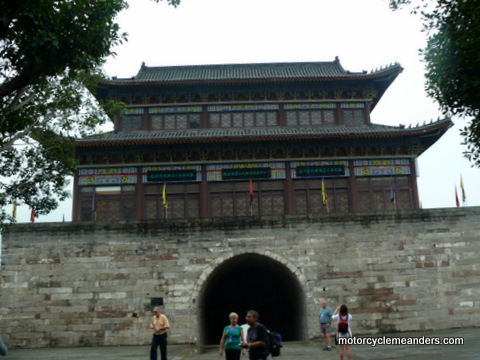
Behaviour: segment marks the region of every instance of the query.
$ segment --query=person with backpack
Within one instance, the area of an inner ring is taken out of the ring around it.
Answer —
[[[352,337],[351,329],[350,327],[350,323],[352,319],[352,315],[348,313],[348,307],[344,304],[337,307],[332,316],[332,321],[337,321],[337,338],[348,338]],[[344,345],[339,343],[339,350],[340,360],[343,360],[344,356],[345,349],[346,347],[347,359],[351,360],[351,345]]]
[[[248,350],[250,360],[272,360],[272,357],[268,347],[269,341],[269,337],[267,328],[263,324],[259,323],[259,316],[258,312],[254,310],[247,311],[246,320],[248,325],[250,326],[247,333],[247,341],[241,343],[241,347]]]

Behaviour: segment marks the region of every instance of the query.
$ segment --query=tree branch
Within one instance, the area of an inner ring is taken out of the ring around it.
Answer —
[[[13,16],[12,15],[16,13],[17,9],[18,2],[17,1],[9,0],[11,1],[6,0],[8,1],[2,1],[1,3],[3,8],[2,10],[3,14],[0,18],[0,39],[3,39],[9,28],[13,20]]]
[[[7,140],[1,148],[0,146],[0,152],[6,151],[12,147],[16,141],[27,136],[31,133],[34,128],[41,127],[47,124],[51,119],[55,118],[55,114],[53,112],[49,112],[51,113],[45,115],[41,121],[37,121],[24,128],[23,130],[18,132],[10,137],[11,138]]]
[[[44,63],[37,63],[34,68],[27,72],[18,75],[10,80],[5,82],[0,85],[0,99],[2,99],[6,96],[11,94],[15,91],[19,90],[27,86],[27,85],[34,84],[37,79],[41,76],[45,67]]]

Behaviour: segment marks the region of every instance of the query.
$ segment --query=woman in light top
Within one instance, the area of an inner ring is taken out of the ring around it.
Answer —
[[[233,312],[229,315],[230,325],[225,326],[220,343],[219,351],[219,355],[222,356],[224,350],[225,352],[226,360],[239,360],[242,353],[242,350],[240,346],[241,341],[244,336],[242,327],[238,325],[238,314]],[[243,355],[245,355],[245,350],[243,350]]]
[[[332,316],[332,321],[337,321],[337,335],[338,339],[343,338],[347,339],[352,337],[350,325],[353,315],[349,314],[347,306],[344,304],[338,307],[337,307]],[[351,359],[351,347],[348,343],[344,345],[339,343],[339,352],[340,360],[343,360],[344,356],[344,348],[346,348],[347,358],[349,360]],[[340,323],[342,323],[346,326],[341,326]]]

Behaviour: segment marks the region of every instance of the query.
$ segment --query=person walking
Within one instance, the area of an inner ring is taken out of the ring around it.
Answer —
[[[167,360],[167,332],[170,327],[170,325],[167,317],[161,313],[161,307],[154,307],[154,315],[150,323],[150,328],[154,330],[151,346],[150,353],[150,360],[157,360],[157,348],[160,346],[161,360]]]
[[[240,346],[243,348],[248,350],[250,360],[272,360],[271,354],[268,348],[268,330],[263,324],[259,323],[259,314],[256,310],[251,310],[247,312],[246,319],[248,325],[250,326],[247,332],[247,342],[242,342]]]
[[[244,337],[243,328],[238,325],[238,314],[234,312],[229,314],[230,325],[225,326],[220,343],[219,354],[221,357],[225,349],[225,354],[226,360],[239,360],[243,350],[243,355],[245,355],[245,350],[240,347],[241,342]]]
[[[330,307],[327,307],[327,304],[326,300],[322,300],[321,304],[321,308],[319,312],[319,317],[320,329],[322,334],[325,338],[325,346],[324,350],[331,351],[332,347],[331,348],[330,325],[331,325],[333,312]]]
[[[347,306],[344,304],[338,307],[337,307],[332,316],[332,321],[337,321],[337,336],[339,340],[339,350],[340,360],[343,360],[344,356],[345,348],[347,353],[347,359],[351,360],[351,345],[347,344],[340,344],[340,338],[348,339],[352,337],[351,329],[350,324],[353,315],[349,314]]]

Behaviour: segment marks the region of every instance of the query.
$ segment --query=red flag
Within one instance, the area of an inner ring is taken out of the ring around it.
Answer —
[[[32,208],[30,220],[31,222],[35,222],[35,210],[36,209]]]
[[[457,192],[456,185],[455,187],[455,194],[456,206],[459,207],[460,205],[460,204]]]
[[[249,202],[250,206],[252,206],[253,200],[253,194],[254,196],[253,189],[253,185],[252,180],[250,180],[249,189]]]

